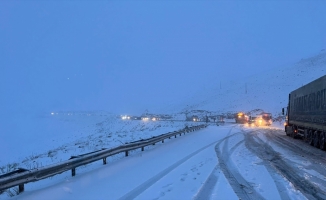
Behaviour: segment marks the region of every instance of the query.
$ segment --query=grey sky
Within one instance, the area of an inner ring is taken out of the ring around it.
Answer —
[[[185,94],[198,89],[205,84],[218,84],[220,80],[237,79],[253,73],[260,73],[272,68],[286,65],[317,53],[326,46],[326,1],[154,1],[27,1],[0,1],[0,64],[1,68],[0,81],[1,103],[0,112],[30,111],[45,112],[65,110],[104,110],[121,113],[133,113],[155,108],[173,100],[182,98]]]

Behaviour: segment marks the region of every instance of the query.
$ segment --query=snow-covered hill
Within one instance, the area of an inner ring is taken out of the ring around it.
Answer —
[[[275,69],[259,74],[252,73],[254,75],[236,80],[232,80],[232,75],[228,82],[220,82],[218,77],[214,80],[209,80],[203,86],[201,90],[191,95],[183,101],[170,107],[173,110],[194,110],[198,109],[221,112],[234,111],[248,111],[256,109],[261,109],[272,113],[277,116],[280,112],[282,107],[287,107],[287,102],[288,94],[299,87],[312,81],[326,74],[326,53],[323,49],[318,55],[309,58],[303,59],[296,63],[290,66],[275,67]]]

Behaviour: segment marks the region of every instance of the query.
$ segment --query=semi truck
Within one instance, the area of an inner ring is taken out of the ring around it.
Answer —
[[[268,126],[272,125],[272,114],[270,113],[261,113],[261,114],[256,116],[255,121],[255,125],[258,126]]]
[[[288,101],[288,105],[286,109],[282,108],[282,113],[286,112],[285,123],[285,129],[286,135],[290,136],[294,138],[301,138],[309,144],[326,151],[326,145],[325,141],[326,137],[326,75],[321,77],[293,91],[289,94]]]
[[[235,122],[238,123],[243,124],[248,123],[249,119],[249,116],[247,115],[243,112],[238,112],[235,116]]]

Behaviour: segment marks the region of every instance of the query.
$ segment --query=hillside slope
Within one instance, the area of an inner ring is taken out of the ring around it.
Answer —
[[[272,113],[276,115],[280,113],[282,107],[287,107],[287,102],[288,94],[295,89],[316,79],[326,74],[326,52],[321,50],[321,53],[310,58],[303,59],[291,66],[276,68],[263,74],[256,74],[249,77],[244,77],[240,80],[232,80],[220,83],[218,79],[210,81],[206,81],[209,83],[202,90],[187,98],[187,100],[176,105],[171,109],[176,110],[183,110],[181,111],[199,109],[222,112],[235,111],[248,111],[259,108]]]

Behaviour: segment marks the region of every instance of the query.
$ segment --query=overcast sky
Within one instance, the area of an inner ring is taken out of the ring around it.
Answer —
[[[69,110],[105,110],[117,113],[139,113],[146,109],[150,111],[176,99],[182,98],[185,94],[198,89],[205,84],[216,84],[227,79],[240,79],[248,75],[293,63],[299,60],[316,54],[326,47],[326,1],[167,1],[21,1],[4,1],[0,2],[0,89],[1,95],[0,112],[28,112],[32,111],[45,112]]]

